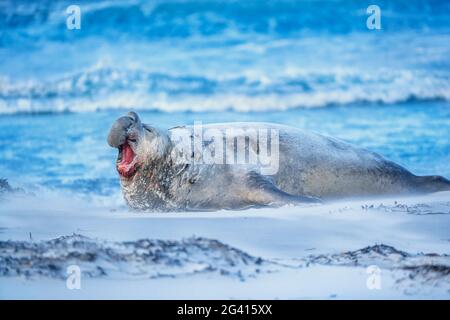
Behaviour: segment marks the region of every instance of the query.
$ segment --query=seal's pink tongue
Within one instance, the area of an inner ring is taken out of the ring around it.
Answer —
[[[122,157],[120,162],[117,167],[118,170],[121,175],[127,177],[131,176],[134,172],[135,170],[135,166],[131,165],[134,159],[135,155],[135,154],[132,149],[128,144],[124,144],[122,148]]]
[[[133,161],[134,157],[134,153],[131,147],[127,144],[126,143],[123,147],[123,153],[121,163],[122,164],[128,165]]]

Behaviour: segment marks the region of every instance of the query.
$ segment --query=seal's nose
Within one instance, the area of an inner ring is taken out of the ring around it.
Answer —
[[[132,111],[131,111],[127,113],[127,116],[131,118],[135,123],[140,123],[140,119],[137,113]]]
[[[108,144],[112,147],[117,148],[125,143],[127,138],[127,131],[132,125],[136,123],[136,120],[140,121],[136,113],[131,112],[126,116],[121,117],[115,121],[110,130],[108,136],[107,140]]]

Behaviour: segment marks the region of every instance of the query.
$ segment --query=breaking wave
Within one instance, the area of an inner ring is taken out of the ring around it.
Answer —
[[[8,61],[0,65],[0,114],[31,113],[86,112],[109,109],[125,109],[204,112],[229,110],[259,112],[363,103],[393,104],[413,101],[450,100],[450,47],[450,7],[448,1],[378,1],[382,14],[382,29],[374,31],[366,28],[368,1],[276,1],[214,1],[192,0],[160,1],[84,1],[79,2],[81,13],[81,30],[68,30],[65,24],[67,16],[65,9],[72,3],[68,1],[1,1],[0,6],[0,61]]]
[[[100,68],[45,82],[31,81],[23,83],[4,80],[0,83],[0,114],[64,112],[86,112],[109,109],[155,110],[173,112],[187,111],[200,112],[231,110],[249,112],[278,111],[299,108],[309,108],[358,103],[376,103],[389,104],[415,101],[450,100],[450,77],[446,75],[407,71],[397,71],[381,70],[374,74],[362,74],[350,71],[302,72],[274,77],[259,76],[215,77],[184,75],[104,68]]]

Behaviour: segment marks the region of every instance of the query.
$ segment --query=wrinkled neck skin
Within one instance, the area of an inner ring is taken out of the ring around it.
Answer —
[[[121,184],[123,195],[128,205],[135,210],[170,211],[180,210],[180,206],[179,199],[175,199],[171,190],[171,186],[176,184],[186,164],[173,165],[177,162],[173,157],[172,153],[173,145],[166,131],[151,128],[151,131],[144,130],[137,147],[136,152],[137,162],[140,163],[135,175],[130,178],[121,177]]]

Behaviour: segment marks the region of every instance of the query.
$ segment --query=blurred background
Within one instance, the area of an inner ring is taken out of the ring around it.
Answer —
[[[13,185],[72,193],[86,197],[120,200],[118,180],[114,166],[116,154],[106,143],[106,135],[114,119],[130,109],[138,111],[145,122],[156,126],[167,127],[195,122],[264,121],[282,123],[335,136],[378,152],[420,174],[440,174],[450,178],[450,2],[421,0],[319,1],[226,0],[184,1],[0,1],[0,177],[8,178]],[[368,6],[375,4],[381,9],[381,29],[369,30],[366,24]],[[66,8],[78,4],[81,15],[80,29],[68,29]]]

